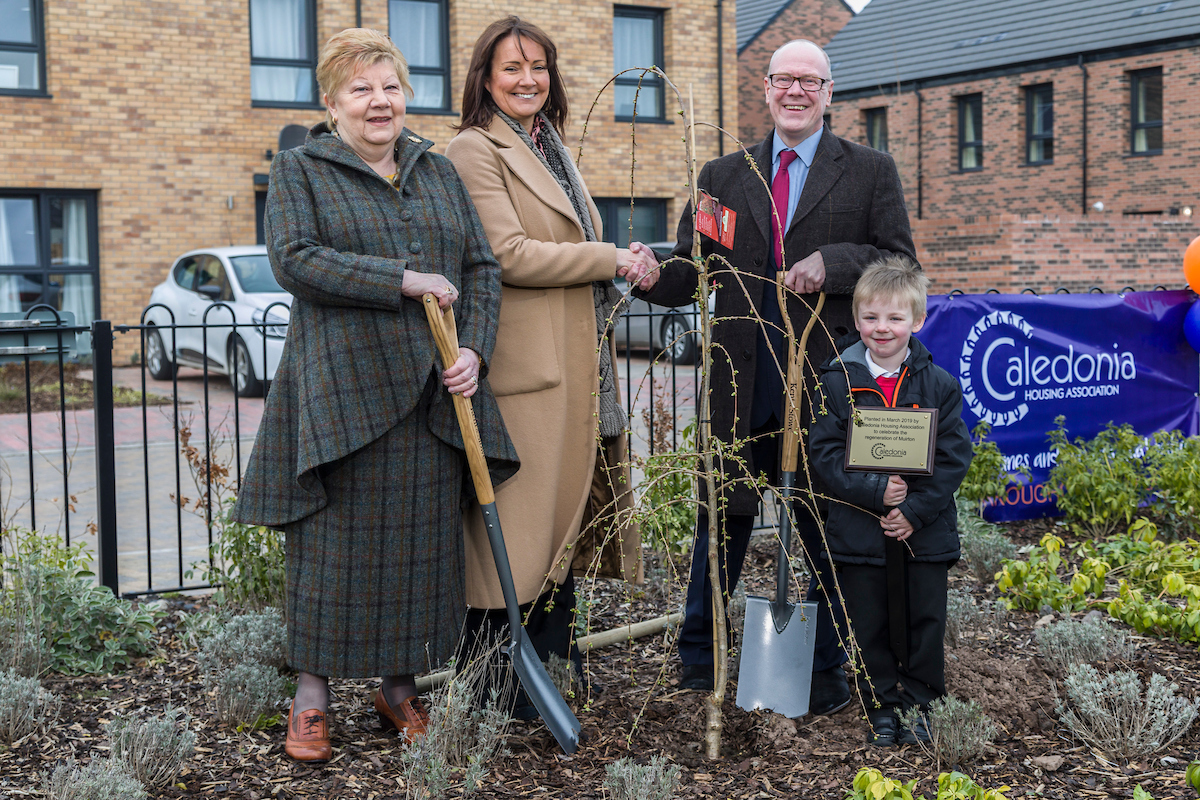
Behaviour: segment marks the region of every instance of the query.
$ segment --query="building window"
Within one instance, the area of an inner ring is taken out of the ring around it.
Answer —
[[[980,170],[983,166],[982,105],[982,94],[975,94],[957,97],[958,111],[958,166],[960,171]]]
[[[96,195],[93,191],[56,191],[0,192],[0,313],[22,313],[39,304],[74,313],[75,325],[90,325],[98,311],[98,246]]]
[[[316,48],[313,0],[250,0],[251,66],[251,99],[256,106],[311,107],[317,104],[317,89],[315,80]]]
[[[409,110],[450,111],[450,103],[448,20],[448,0],[389,0],[389,36],[407,59],[414,96],[408,105]]]
[[[646,244],[661,243],[666,239],[666,201],[659,199],[635,199],[632,211],[632,238],[630,222],[631,218],[630,200],[626,198],[596,198],[594,200],[601,215],[603,227],[603,240],[615,244],[619,247],[627,247],[631,241],[639,241]]]
[[[613,32],[613,48],[614,72],[653,66],[663,69],[663,15],[661,10],[618,6],[614,9]],[[664,83],[660,76],[650,73],[630,72],[615,78],[615,106],[617,119],[633,119],[635,112],[635,96],[637,105],[636,114],[639,119],[664,120]]]
[[[869,146],[882,152],[888,152],[887,107],[869,109],[865,110],[865,118],[867,141]]]
[[[44,73],[42,15],[40,0],[0,0],[0,94],[44,94]]]
[[[1028,164],[1038,164],[1053,162],[1053,84],[1043,84],[1026,88],[1026,159]]]
[[[1135,154],[1153,154],[1162,152],[1163,136],[1163,89],[1161,68],[1154,68],[1131,73],[1131,131],[1132,137],[1131,152]]]

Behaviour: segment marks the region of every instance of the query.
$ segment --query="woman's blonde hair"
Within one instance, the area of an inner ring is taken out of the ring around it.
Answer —
[[[376,30],[364,28],[350,28],[337,33],[328,40],[322,49],[316,71],[318,83],[323,96],[333,96],[356,74],[380,62],[390,62],[394,68],[407,97],[412,98],[414,93],[410,83],[407,62],[403,55],[386,34]],[[330,129],[334,129],[334,121],[326,100],[326,123]]]

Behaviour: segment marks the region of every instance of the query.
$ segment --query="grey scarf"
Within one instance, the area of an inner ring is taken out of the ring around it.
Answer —
[[[599,429],[601,436],[608,438],[620,435],[625,428],[626,418],[618,402],[610,348],[605,334],[611,335],[611,327],[618,315],[615,311],[622,297],[611,279],[592,282],[598,341],[603,345],[599,349]],[[538,146],[520,123],[496,109],[496,114],[507,123],[530,148],[563,189],[571,204],[589,242],[598,241],[587,204],[587,197],[578,173],[571,161],[569,152],[562,143],[552,124],[544,114],[539,113],[541,125],[537,128],[542,147]]]

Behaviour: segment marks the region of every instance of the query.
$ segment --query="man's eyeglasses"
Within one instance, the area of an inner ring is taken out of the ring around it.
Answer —
[[[767,76],[772,86],[778,89],[785,90],[789,89],[795,81],[799,81],[801,88],[806,91],[815,92],[822,90],[827,84],[831,83],[832,79],[824,79],[813,76],[796,77],[785,73],[778,73]]]

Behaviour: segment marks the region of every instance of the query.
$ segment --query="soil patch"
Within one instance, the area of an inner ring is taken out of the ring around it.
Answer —
[[[899,780],[919,779],[918,793],[936,794],[934,763],[917,747],[883,750],[866,745],[866,725],[859,702],[831,717],[790,720],[771,713],[742,711],[734,706],[735,685],[727,690],[723,757],[706,761],[702,746],[706,695],[676,689],[678,667],[669,633],[597,651],[585,659],[591,689],[572,702],[583,726],[583,742],[575,756],[565,756],[541,723],[516,723],[508,745],[510,754],[494,762],[476,798],[605,798],[605,766],[626,755],[643,762],[659,752],[684,769],[679,798],[843,800],[858,769],[870,765]],[[165,798],[403,798],[399,742],[381,728],[369,702],[373,681],[334,680],[330,717],[336,757],[326,765],[304,766],[285,757],[283,725],[265,731],[239,732],[216,723],[197,675],[195,656],[172,634],[176,619],[196,609],[193,601],[173,601],[174,614],[159,627],[159,653],[117,676],[72,678],[50,675],[42,684],[66,698],[63,722],[47,736],[32,735],[0,754],[0,795],[27,796],[36,784],[36,774],[71,756],[83,761],[105,755],[104,723],[117,712],[161,713],[168,704],[187,709],[198,736],[197,752],[179,783],[156,795]],[[1055,707],[1064,687],[1040,662],[1033,634],[1040,615],[1012,611],[1003,623],[946,652],[949,692],[979,702],[1001,729],[991,751],[963,769],[984,787],[1009,786],[1008,798],[1130,798],[1138,784],[1158,800],[1195,797],[1184,783],[1184,769],[1200,745],[1197,727],[1159,754],[1130,763],[1118,763],[1079,745],[1058,721]],[[593,629],[650,618],[680,608],[683,598],[677,583],[655,581],[653,568],[646,586],[637,591],[611,581],[581,581],[581,593],[590,597]],[[1194,648],[1152,638],[1134,637],[1138,652],[1132,665],[1144,678],[1152,671],[1163,673],[1191,698],[1200,694],[1200,658]],[[767,536],[753,541],[746,571],[749,594],[768,595],[773,579],[774,546]],[[968,587],[980,598],[995,598],[994,587],[979,586],[961,566],[952,570],[954,585]],[[1025,524],[1023,537],[1034,540],[1053,523]]]
[[[30,361],[28,372],[28,386],[26,369],[24,363],[11,363],[0,366],[0,414],[57,411],[62,407],[72,410],[89,409],[93,407],[93,385],[91,369],[69,362],[62,364],[62,378],[60,383],[59,363],[55,362]],[[114,405],[120,407],[142,405],[142,391],[114,386],[113,393]],[[170,398],[147,392],[146,405],[163,405],[172,403]]]

